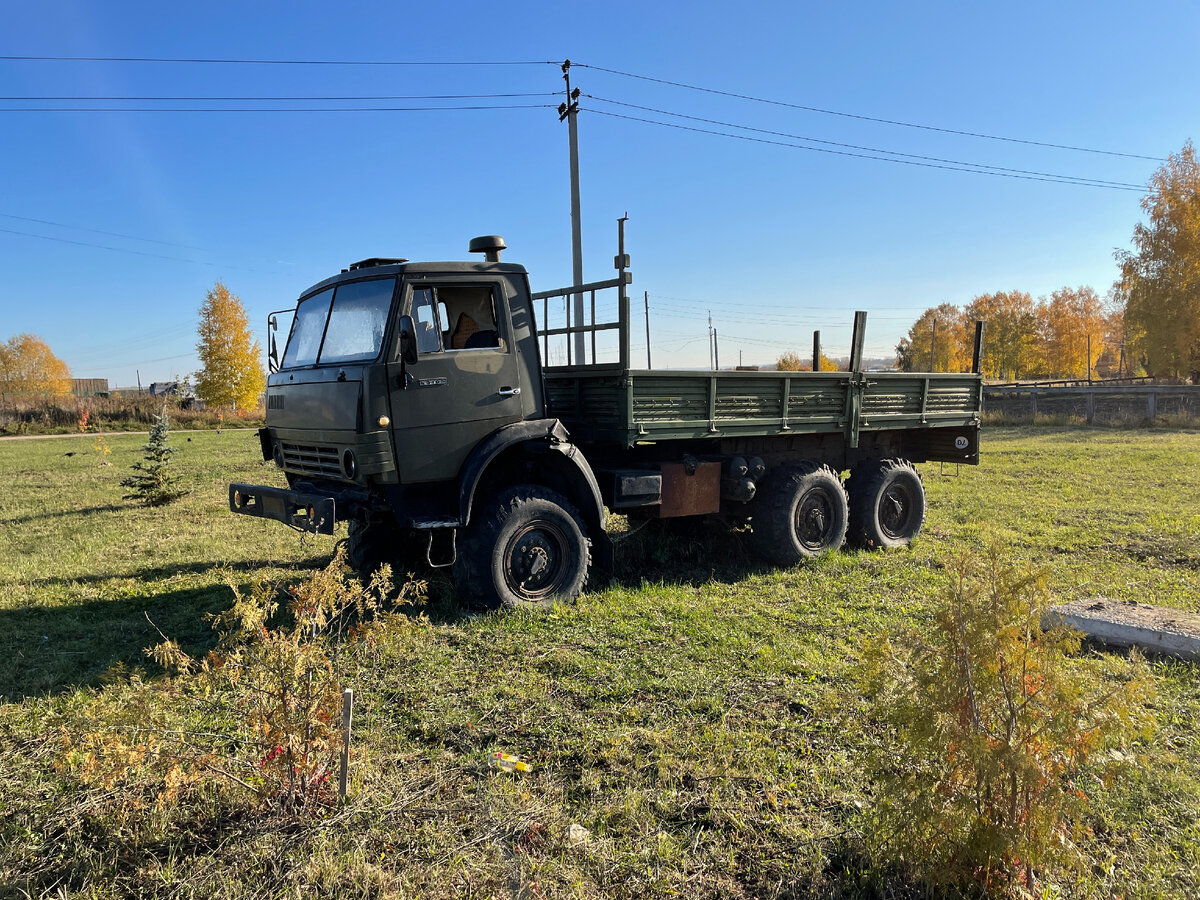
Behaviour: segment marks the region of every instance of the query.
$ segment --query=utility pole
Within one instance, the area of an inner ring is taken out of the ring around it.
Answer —
[[[935,372],[935,351],[937,324],[937,319],[935,316],[932,321],[930,352],[930,363],[929,372]]]
[[[648,291],[644,291],[645,316],[647,348],[647,370],[652,368],[651,358],[650,327],[648,301]]]
[[[563,62],[562,70],[566,88],[566,101],[558,107],[560,122],[565,119],[568,125],[570,164],[573,285],[583,284],[580,199],[577,118],[580,90],[576,87],[572,92],[569,74],[571,63],[569,59]],[[584,323],[584,298],[582,293],[575,293],[573,297],[573,325],[578,328]],[[574,358],[581,363],[584,359],[585,335],[581,330],[574,334]]]
[[[714,342],[711,310],[708,311],[708,331],[710,355],[710,369],[715,369],[714,356],[713,357]]]

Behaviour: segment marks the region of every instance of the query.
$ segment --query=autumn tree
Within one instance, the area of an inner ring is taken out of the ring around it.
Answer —
[[[963,314],[956,305],[944,303],[936,307],[928,309],[921,315],[896,347],[898,368],[905,371],[958,372],[968,368],[971,357],[971,341]]]
[[[71,374],[66,364],[52,353],[47,344],[38,336],[26,333],[14,336],[0,346],[0,393],[27,394],[68,394],[71,390]]]
[[[812,371],[812,357],[804,358],[794,352],[788,351],[781,355],[776,362],[776,371]],[[819,360],[819,371],[839,371],[838,363],[826,356],[822,349]]]
[[[1200,165],[1190,140],[1178,154],[1171,154],[1164,165],[1151,176],[1148,193],[1140,203],[1149,220],[1134,227],[1132,252],[1120,250],[1115,254],[1121,267],[1122,287],[1126,297],[1125,320],[1127,353],[1131,350],[1143,360],[1148,373],[1157,376],[1180,377],[1189,374],[1195,383],[1200,383]]]
[[[978,295],[964,308],[963,317],[966,323],[984,321],[985,327],[981,367],[984,375],[991,378],[1015,380],[1035,373],[1039,369],[1040,355],[1038,324],[1033,298],[1026,292],[1015,290]]]
[[[1101,300],[1093,289],[1087,286],[1076,288],[1061,288],[1039,303],[1038,313],[1046,362],[1046,371],[1053,376],[1080,378],[1089,377],[1105,349],[1108,327],[1107,316]]]
[[[1136,368],[1125,354],[1125,296],[1118,281],[1110,290],[1104,301],[1104,350],[1095,361],[1095,368],[1098,375],[1103,378],[1114,378],[1133,375]]]
[[[254,406],[265,387],[266,377],[261,364],[261,346],[252,336],[244,308],[239,298],[230,292],[223,283],[218,282],[207,292],[205,301],[200,310],[199,339],[196,347],[203,368],[197,373],[196,394],[208,404],[215,406],[228,406],[234,409]]]

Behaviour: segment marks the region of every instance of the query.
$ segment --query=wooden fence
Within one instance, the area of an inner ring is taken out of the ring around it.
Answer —
[[[1120,385],[1094,384],[1066,387],[1032,386],[985,386],[985,411],[992,415],[998,414],[1005,418],[1034,420],[1039,416],[1079,418],[1088,423],[1144,421],[1150,424],[1165,417],[1200,419],[1200,386],[1152,384]]]

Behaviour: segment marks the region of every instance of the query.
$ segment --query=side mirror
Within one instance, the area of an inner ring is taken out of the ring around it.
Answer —
[[[410,315],[404,315],[399,318],[399,341],[401,358],[405,364],[412,365],[417,362],[418,356],[417,338],[414,320]]]
[[[278,321],[276,315],[271,315],[268,320],[269,332],[269,371],[273,374],[279,371],[280,366],[277,349],[275,334],[278,327]]]

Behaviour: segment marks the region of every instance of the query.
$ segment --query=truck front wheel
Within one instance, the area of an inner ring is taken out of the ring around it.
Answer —
[[[926,506],[925,491],[919,474],[911,463],[903,459],[866,460],[853,469],[847,483],[850,500],[850,519],[849,538],[855,546],[873,549],[906,548],[922,529],[925,520]]]
[[[837,475],[829,467],[812,462],[804,461],[781,465],[769,475],[753,502],[751,524],[754,545],[762,555],[779,565],[788,566],[840,548],[845,539],[848,523],[848,508],[846,494]]]
[[[347,548],[347,563],[364,578],[370,578],[379,567],[385,563],[391,564],[397,543],[397,533],[395,528],[383,520],[365,521],[353,518],[348,525]]]
[[[586,583],[590,558],[590,546],[581,517],[573,505],[558,493],[540,486],[526,485],[504,491],[479,507],[458,548],[454,571],[459,591],[470,599],[487,607],[514,607],[527,604],[548,605],[555,599],[572,600],[581,593]]]

